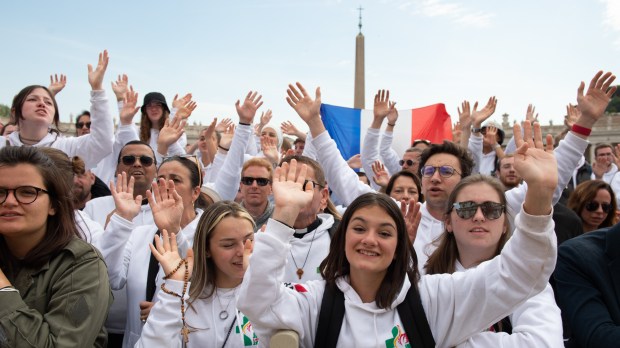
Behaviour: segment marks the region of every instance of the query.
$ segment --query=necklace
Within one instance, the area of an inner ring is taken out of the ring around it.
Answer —
[[[313,237],[303,264],[300,268],[297,264],[291,250],[289,250],[292,259],[294,264],[297,269],[296,273],[298,276],[300,280],[301,280],[304,273],[303,267],[304,268],[308,259],[312,246],[315,239],[316,233],[318,229],[319,228],[315,228],[313,235]]]
[[[220,320],[224,320],[223,321],[227,319],[229,315],[227,310],[230,304],[233,300],[235,297],[236,292],[236,288],[232,291],[233,293],[232,297],[230,299],[226,305],[226,307],[224,307],[220,298],[221,297],[218,293],[218,289],[216,287],[216,298],[217,298],[220,305],[221,310],[219,314],[219,316]]]

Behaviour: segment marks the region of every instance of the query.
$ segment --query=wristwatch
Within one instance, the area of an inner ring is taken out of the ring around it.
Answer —
[[[480,133],[482,129],[482,127],[478,128],[472,127],[471,131],[474,133]]]

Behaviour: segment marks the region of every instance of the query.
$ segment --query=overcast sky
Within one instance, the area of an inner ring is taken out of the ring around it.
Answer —
[[[580,81],[587,81],[600,69],[620,74],[620,0],[506,1],[478,0],[361,0],[163,1],[64,1],[59,2],[15,1],[4,2],[0,31],[3,47],[0,68],[0,103],[10,105],[13,96],[28,84],[48,84],[51,72],[68,74],[68,87],[57,96],[62,120],[90,106],[86,64],[96,64],[98,52],[107,48],[111,56],[105,83],[109,96],[113,99],[110,83],[119,73],[126,73],[141,98],[149,91],[161,91],[171,101],[175,93],[192,92],[199,106],[191,118],[204,124],[216,116],[234,116],[234,102],[251,90],[257,90],[265,96],[263,109],[272,108],[277,122],[289,119],[300,126],[301,122],[284,100],[287,83],[299,81],[311,89],[321,85],[324,103],[352,107],[353,98],[355,37],[358,33],[358,6],[363,6],[363,31],[366,47],[366,107],[371,109],[374,92],[380,88],[390,89],[401,110],[443,102],[455,121],[457,107],[463,99],[485,101],[493,94],[500,100],[494,119],[500,121],[504,112],[515,118],[523,118],[528,102],[535,105],[544,124],[562,122],[566,104],[576,100],[576,91]]]

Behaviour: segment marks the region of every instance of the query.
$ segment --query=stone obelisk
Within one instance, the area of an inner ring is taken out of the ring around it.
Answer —
[[[362,17],[361,12],[363,9],[361,6],[358,8],[359,12],[359,32],[356,38],[355,72],[354,89],[354,108],[360,109],[364,109],[365,105],[365,81],[364,58],[364,37],[361,31],[362,25]]]

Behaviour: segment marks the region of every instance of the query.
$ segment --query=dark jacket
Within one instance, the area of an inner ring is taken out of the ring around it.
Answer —
[[[106,347],[106,333],[103,326],[112,300],[106,266],[99,252],[91,245],[76,238],[69,243],[66,247],[42,266],[36,269],[22,268],[15,279],[9,279],[18,292],[0,292],[0,341],[11,347]]]
[[[588,233],[565,242],[559,247],[557,264],[554,277],[556,281],[558,304],[567,319],[572,332],[571,347],[595,347],[600,348],[620,346],[620,223],[615,226]]]

